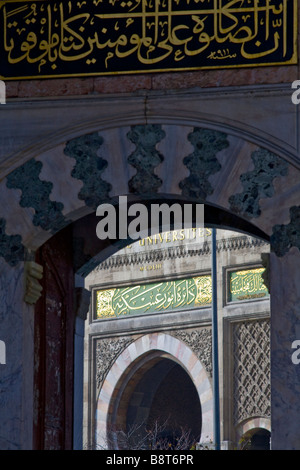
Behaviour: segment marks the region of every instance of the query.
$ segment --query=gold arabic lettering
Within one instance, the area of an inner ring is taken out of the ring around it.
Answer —
[[[211,301],[211,276],[201,276],[196,278],[174,281],[169,281],[145,285],[140,285],[124,288],[111,289],[103,291],[97,291],[97,318],[101,318],[114,316],[118,317],[123,315],[153,313],[184,308],[208,305]]]
[[[294,61],[295,26],[293,14],[297,5],[296,1],[278,0],[240,0],[198,0],[138,0],[120,3],[116,0],[95,0],[88,6],[86,1],[70,2],[52,2],[45,0],[22,2],[3,1],[0,3],[1,19],[3,26],[3,48],[7,55],[7,62],[12,71],[19,68],[25,62],[33,67],[51,69],[76,71],[73,65],[83,60],[94,68],[95,72],[120,71],[126,70],[126,59],[130,58],[133,70],[142,67],[153,67],[160,64],[169,68],[177,63],[181,65],[188,64],[197,57],[207,67],[219,60],[227,65],[250,64],[260,60],[283,61],[287,58]]]

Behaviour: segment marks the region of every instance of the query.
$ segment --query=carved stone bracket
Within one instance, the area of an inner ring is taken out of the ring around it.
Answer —
[[[25,262],[25,292],[24,301],[29,304],[35,304],[40,297],[42,293],[42,287],[39,282],[43,276],[43,267],[40,265],[32,261],[28,261],[30,262]]]

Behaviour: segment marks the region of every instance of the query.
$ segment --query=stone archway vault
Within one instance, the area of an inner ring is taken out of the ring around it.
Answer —
[[[162,354],[166,354],[184,368],[190,377],[197,391],[200,402],[202,414],[202,423],[199,423],[199,430],[201,427],[201,437],[200,442],[213,442],[213,393],[210,379],[205,369],[195,354],[185,343],[171,335],[163,333],[152,333],[141,337],[134,341],[121,352],[110,369],[102,385],[97,401],[95,420],[95,436],[96,448],[105,448],[107,428],[111,417],[111,402],[123,385],[127,371],[134,362],[137,361],[150,352],[159,352]]]
[[[2,376],[4,408],[0,431],[2,448],[28,448],[32,446],[34,353],[33,348],[33,306],[24,295],[32,284],[37,292],[41,274],[27,266],[35,260],[35,251],[65,228],[71,227],[73,232],[74,271],[83,275],[93,268],[93,257],[98,253],[106,257],[121,246],[110,246],[93,243],[86,226],[80,225],[84,217],[93,217],[98,204],[121,195],[130,195],[134,200],[174,198],[198,202],[223,210],[226,215],[219,218],[218,224],[231,227],[234,217],[246,223],[270,239],[272,251],[269,262],[271,294],[271,332],[272,448],[297,449],[300,441],[300,408],[299,399],[300,369],[291,360],[293,340],[299,339],[300,293],[300,183],[299,157],[295,142],[295,111],[283,90],[278,90],[267,98],[266,107],[275,102],[279,110],[285,109],[271,129],[267,117],[258,131],[256,103],[251,105],[251,93],[246,96],[249,104],[249,123],[241,122],[241,93],[227,95],[233,104],[228,125],[218,102],[218,115],[209,114],[212,96],[196,95],[164,97],[164,110],[157,96],[152,103],[152,114],[145,117],[145,100],[138,97],[139,107],[128,108],[126,100],[122,102],[121,112],[115,99],[109,122],[105,118],[107,103],[101,109],[101,119],[97,117],[99,102],[87,109],[83,125],[81,114],[68,130],[64,122],[63,132],[44,135],[45,118],[38,123],[44,103],[30,107],[18,114],[18,102],[6,108],[7,120],[26,121],[26,128],[5,125],[1,154],[5,163],[1,166],[0,197],[0,244],[1,340],[6,343],[7,364]],[[66,104],[59,101],[51,109],[53,119]],[[82,110],[82,103],[71,102],[73,109]],[[23,421],[23,427],[18,428],[9,423]],[[199,112],[204,99],[207,113]],[[17,136],[10,136],[12,128]],[[27,128],[29,134],[22,140]]]

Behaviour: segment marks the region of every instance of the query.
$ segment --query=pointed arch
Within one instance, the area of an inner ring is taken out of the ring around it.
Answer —
[[[202,364],[195,354],[185,343],[169,334],[161,333],[152,333],[141,337],[131,343],[117,358],[106,377],[99,394],[97,402],[96,415],[95,419],[96,423],[95,435],[96,445],[101,447],[105,444],[108,423],[114,413],[112,409],[118,406],[118,402],[112,406],[112,400],[118,401],[119,391],[126,386],[127,374],[131,366],[140,362],[140,366],[149,360],[147,353],[156,353],[159,355],[166,355],[183,367],[191,379],[198,393],[202,414],[202,423],[198,423],[201,428],[201,437],[200,442],[204,442],[212,440],[213,436],[213,397],[212,388],[209,376]]]

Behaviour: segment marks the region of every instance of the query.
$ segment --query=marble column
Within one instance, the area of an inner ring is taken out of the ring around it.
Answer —
[[[270,259],[271,316],[271,423],[272,427],[271,436],[271,450],[300,450],[300,364],[294,364],[292,360],[293,351],[292,344],[295,340],[300,340],[300,252],[298,248],[293,247],[283,256],[279,257],[272,253]]]
[[[33,377],[34,339],[33,335],[34,315],[33,307],[24,302],[24,264],[20,263],[15,267],[10,266],[4,261],[0,259],[0,340],[6,344],[6,363],[0,365],[0,450],[26,450],[32,448],[33,400]]]

